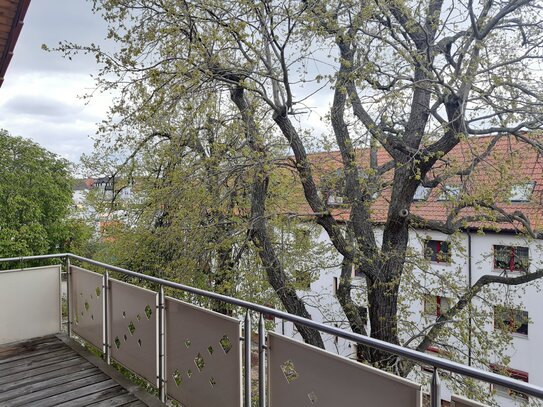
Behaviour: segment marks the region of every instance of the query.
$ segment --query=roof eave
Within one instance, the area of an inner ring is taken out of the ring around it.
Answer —
[[[8,67],[13,55],[15,46],[21,31],[24,24],[24,18],[28,9],[31,0],[20,0],[18,4],[16,13],[13,19],[11,28],[6,45],[1,56],[0,63],[0,87],[1,87]]]

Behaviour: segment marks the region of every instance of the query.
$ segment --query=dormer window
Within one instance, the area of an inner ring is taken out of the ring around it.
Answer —
[[[368,174],[366,169],[362,167],[358,166],[357,168],[359,179],[364,180],[368,180],[369,178],[369,174]]]
[[[437,200],[440,201],[445,201],[453,199],[457,199],[460,197],[461,191],[461,186],[443,185],[441,194],[438,196]]]
[[[337,191],[331,191],[328,196],[327,203],[328,205],[332,206],[336,206],[343,205],[344,201],[344,197],[336,192]]]
[[[419,185],[416,190],[413,199],[413,201],[426,201],[428,198],[430,194],[431,190],[431,188],[427,188],[422,186],[423,185]]]
[[[535,182],[527,182],[529,183],[517,184],[513,185],[511,189],[510,200],[512,202],[529,202],[531,198],[535,186]]]

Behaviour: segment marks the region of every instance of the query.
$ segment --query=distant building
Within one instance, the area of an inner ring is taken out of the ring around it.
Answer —
[[[124,205],[134,203],[132,191],[132,186],[117,187],[116,178],[109,176],[104,177],[77,179],[75,181],[73,196],[76,217],[83,218],[94,224],[97,235],[101,237],[108,235],[108,230],[121,224],[128,222],[127,213],[124,209]]]
[[[445,221],[452,206],[462,195],[485,188],[490,192],[500,176],[497,169],[509,156],[517,156],[516,165],[511,165],[511,178],[500,193],[506,198],[496,205],[505,213],[524,213],[529,226],[536,234],[536,239],[525,238],[526,226],[517,220],[507,222],[477,221],[475,209],[463,208],[460,215],[469,216],[471,220],[462,224],[459,232],[454,237],[431,229],[411,229],[409,247],[428,263],[428,270],[421,270],[414,266],[413,271],[427,292],[420,300],[411,302],[405,311],[414,332],[432,324],[456,302],[452,292],[439,283],[441,276],[455,275],[460,289],[467,289],[485,275],[516,277],[543,268],[543,159],[538,152],[515,140],[505,137],[495,147],[496,155],[483,162],[468,182],[458,176],[450,177],[446,185],[434,188],[419,188],[410,209],[412,213],[426,220]],[[480,298],[475,298],[472,304],[488,313],[492,321],[486,326],[473,326],[473,336],[500,330],[512,332],[512,343],[503,353],[511,358],[508,368],[491,362],[487,367],[472,358],[470,349],[451,338],[449,343],[430,347],[428,352],[447,357],[447,346],[460,348],[465,357],[465,363],[501,373],[539,386],[543,386],[543,354],[540,349],[543,339],[543,294],[535,284],[513,287],[496,284],[491,286],[502,301],[511,304],[510,308],[486,303]],[[335,294],[339,283],[340,267],[320,273],[300,294],[305,300],[313,319],[349,329]],[[343,225],[348,224],[350,211],[342,187],[340,168],[342,160],[339,152],[310,154],[315,176],[321,185],[321,197],[326,200],[332,214]],[[462,142],[444,158],[444,166],[469,162],[474,151],[482,151],[490,139],[486,136]],[[390,189],[375,193],[371,207],[376,239],[380,241],[387,216]],[[522,405],[528,397],[505,388],[496,387],[494,391],[499,405],[505,407]],[[356,349],[346,341],[324,334],[325,348],[356,359]],[[292,323],[279,324],[276,329],[288,335],[301,338]],[[366,279],[353,271],[353,286],[364,292]],[[358,150],[361,169],[369,163],[369,150]],[[389,160],[387,153],[381,149],[378,154],[379,165]],[[318,241],[332,245],[324,229],[318,237]],[[312,213],[309,207],[298,209],[305,219]],[[329,174],[338,181],[323,186],[326,180],[324,174]],[[444,385],[443,398],[448,399],[451,393]],[[359,306],[366,308],[363,294]]]

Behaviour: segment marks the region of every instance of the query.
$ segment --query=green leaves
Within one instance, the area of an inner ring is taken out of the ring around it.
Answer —
[[[60,251],[69,242],[72,232],[68,226],[67,219],[72,201],[72,185],[67,162],[30,141],[19,137],[12,137],[5,130],[0,130],[0,256],[4,257],[43,254]]]

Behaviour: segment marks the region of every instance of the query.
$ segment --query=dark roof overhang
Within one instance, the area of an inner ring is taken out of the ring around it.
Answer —
[[[14,49],[24,23],[24,19],[30,3],[30,0],[0,0],[0,85],[1,87],[8,67],[13,55]]]

